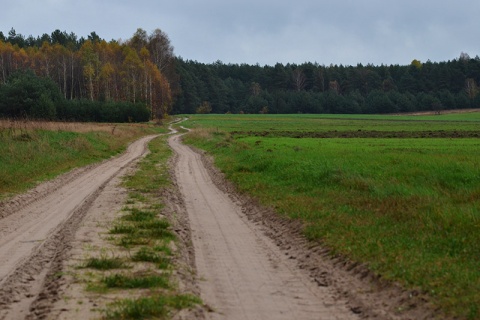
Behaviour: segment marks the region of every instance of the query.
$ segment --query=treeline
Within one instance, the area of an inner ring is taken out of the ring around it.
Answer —
[[[43,117],[54,118],[67,117],[76,119],[82,118],[80,110],[78,117],[72,114],[75,105],[84,112],[89,109],[92,115],[95,108],[116,108],[124,113],[134,105],[150,111],[151,118],[162,118],[171,111],[173,100],[171,83],[176,81],[173,50],[167,35],[158,28],[150,34],[139,28],[130,40],[122,41],[104,41],[94,31],[86,38],[79,38],[73,33],[57,30],[50,35],[45,34],[40,37],[25,37],[12,29],[7,36],[0,32],[0,96],[4,103],[0,102],[0,107],[5,106],[8,92],[14,92],[6,85],[15,81],[35,81],[26,76],[16,75],[29,70],[39,79],[51,79],[56,85],[64,101],[74,101],[70,103],[50,100],[59,108],[54,114],[48,113]],[[32,109],[27,100],[32,97],[26,97],[27,105],[21,106],[21,102],[17,102],[17,111],[8,106],[0,110],[0,115],[7,116],[19,115],[41,117],[39,113],[27,113]],[[70,110],[67,114],[60,112],[61,108]],[[133,119],[137,117],[133,113],[125,118]],[[60,105],[71,106],[66,109]],[[44,94],[43,100],[50,95]],[[102,114],[114,114],[109,111]],[[37,104],[42,103],[37,99]]]
[[[326,66],[311,63],[268,66],[228,64],[220,63],[206,64],[178,59],[176,65],[180,80],[181,91],[175,102],[173,110],[177,113],[211,112],[216,113],[384,113],[427,111],[440,111],[444,109],[476,108],[480,107],[480,98],[478,85],[480,81],[480,57],[472,59],[463,52],[460,57],[448,62],[435,63],[428,61],[424,63],[414,59],[409,66],[391,65],[375,66],[371,65],[343,66],[334,65]]]
[[[150,34],[139,28],[131,38],[125,41],[104,41],[94,31],[86,38],[58,30],[38,37],[18,35],[13,28],[6,36],[0,31],[0,116],[30,116],[41,117],[41,104],[56,105],[55,111],[44,114],[45,118],[68,120],[89,119],[103,119],[97,121],[109,121],[116,110],[122,114],[121,119],[141,119],[136,115],[124,115],[135,110],[131,106],[150,111],[150,118],[161,118],[170,113],[268,113],[392,113],[480,107],[479,83],[480,79],[480,57],[471,58],[464,53],[452,61],[436,63],[413,60],[410,65],[353,66],[333,65],[327,66],[311,63],[268,66],[217,63],[207,64],[175,58],[168,36],[158,28]],[[24,98],[25,106],[18,100],[14,111],[11,106],[7,106],[8,94],[15,92],[10,85],[31,78],[15,74],[29,70],[41,80],[51,79],[59,91],[62,101],[44,100],[52,94],[34,94]],[[36,99],[37,106],[32,107],[29,99]],[[75,108],[82,111],[74,115]]]
[[[31,35],[27,37],[21,34],[17,34],[16,30],[12,28],[9,32],[7,36],[0,30],[0,41],[7,42],[20,48],[35,47],[41,47],[45,41],[46,42],[52,45],[57,44],[71,48],[79,49],[87,40],[94,42],[102,41],[103,39],[95,32],[91,32],[86,38],[82,37],[79,38],[76,34],[72,32],[68,33],[64,30],[63,32],[58,29],[50,34],[44,33],[43,35],[35,37]]]

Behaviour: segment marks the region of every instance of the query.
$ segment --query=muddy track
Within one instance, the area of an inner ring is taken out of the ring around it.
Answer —
[[[92,203],[102,191],[106,184],[119,174],[124,168],[147,152],[147,143],[156,136],[147,136],[131,144],[125,153],[101,164],[77,170],[42,186],[1,206],[0,223],[0,319],[35,319],[47,317],[51,306],[58,297],[58,289],[62,282],[59,273],[75,233]]]

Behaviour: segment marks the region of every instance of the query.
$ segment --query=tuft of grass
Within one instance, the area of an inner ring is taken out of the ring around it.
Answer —
[[[162,243],[158,245],[157,245],[152,249],[157,252],[162,252],[167,256],[171,256],[172,254],[172,250],[166,243]]]
[[[170,259],[166,257],[162,257],[159,261],[156,262],[156,267],[159,269],[163,270],[167,270],[171,268],[172,263]]]
[[[200,299],[194,296],[188,295],[178,295],[172,296],[154,295],[154,296],[135,299],[126,299],[115,302],[109,306],[111,307],[105,311],[105,319],[147,319],[158,318],[162,319],[167,318],[172,310],[179,310],[192,307],[197,304],[201,303]]]
[[[129,213],[128,214],[123,216],[122,220],[128,221],[135,222],[147,221],[152,220],[156,217],[156,213],[150,211],[142,210],[135,208],[131,208],[133,209],[129,209]]]
[[[117,243],[121,246],[127,248],[133,246],[150,244],[156,240],[175,240],[175,235],[164,227],[169,226],[167,221],[153,219],[153,220],[141,221],[137,223],[128,224],[122,223],[115,225],[110,231],[111,234],[123,235],[117,239]]]
[[[116,224],[110,229],[109,233],[112,234],[122,234],[133,235],[137,233],[137,229],[136,229],[135,225],[131,224],[120,223]]]
[[[142,247],[132,256],[132,260],[134,261],[153,262],[158,262],[162,259],[162,255],[157,252],[153,251],[151,248],[147,247]]]
[[[168,228],[170,227],[170,223],[165,219],[158,219],[154,213],[136,209],[131,209],[130,213],[122,217],[122,220],[125,220],[129,222],[121,222],[114,225],[110,230],[110,234],[124,235],[118,239],[119,245],[125,247],[131,247],[131,246],[148,244],[155,240],[174,240],[175,236]]]
[[[136,225],[139,228],[149,230],[153,230],[157,229],[164,230],[168,229],[170,227],[170,223],[165,219],[144,219],[142,220],[137,222]]]
[[[171,255],[171,251],[168,247],[164,246],[156,246],[155,248],[143,247],[135,253],[132,257],[132,261],[138,261],[155,263],[158,268],[164,270],[169,269],[171,265],[171,261],[169,257]]]
[[[107,288],[137,289],[142,288],[162,288],[166,289],[170,287],[168,276],[164,275],[134,275],[114,274],[104,278],[103,281]]]
[[[163,240],[171,240],[175,239],[175,235],[168,229],[170,225],[168,221],[164,219],[160,220],[156,219],[157,220],[143,221],[136,224],[139,229],[139,233],[144,236],[154,239]]]
[[[152,244],[153,240],[148,238],[137,236],[139,235],[126,235],[117,239],[117,244],[122,247],[126,248],[130,248],[134,246],[144,245],[148,245]]]
[[[107,270],[118,269],[127,268],[128,266],[122,259],[118,258],[110,258],[102,256],[103,257],[95,258],[95,257],[88,259],[84,265],[81,267],[85,268],[89,268],[99,270]]]
[[[134,204],[135,202],[146,203],[148,202],[148,197],[147,197],[143,194],[137,191],[131,191],[129,195],[129,200],[130,204]]]

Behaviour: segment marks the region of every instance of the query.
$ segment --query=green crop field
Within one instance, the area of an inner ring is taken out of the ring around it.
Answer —
[[[374,115],[260,115],[195,115],[184,126],[194,128],[198,126],[213,128],[230,132],[239,132],[246,133],[267,131],[271,133],[292,132],[316,132],[335,131],[340,132],[349,131],[353,132],[366,131],[380,131],[395,132],[404,131],[408,132],[427,131],[446,131],[451,132],[480,131],[480,112],[475,113],[453,114],[423,116],[396,116]]]
[[[336,252],[368,265],[370,269],[388,279],[399,282],[410,288],[420,288],[427,292],[437,304],[453,315],[474,319],[480,317],[480,203],[480,113],[441,116],[403,117],[387,116],[323,116],[294,115],[286,116],[264,115],[212,115],[192,116],[185,126],[197,129],[184,140],[206,150],[215,156],[217,166],[244,192],[250,193],[264,204],[276,208],[279,214],[306,221],[305,236],[312,240],[320,240]],[[432,137],[386,136],[370,135],[360,136],[356,133],[369,130],[414,132],[433,131]],[[312,134],[326,130],[337,131],[338,135],[322,139]],[[461,137],[455,133],[468,131],[470,135]],[[309,133],[292,137],[291,132]],[[451,132],[438,138],[437,132]]]

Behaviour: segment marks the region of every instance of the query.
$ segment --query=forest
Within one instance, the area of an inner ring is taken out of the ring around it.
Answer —
[[[167,35],[158,28],[150,34],[139,28],[131,38],[125,41],[104,41],[94,31],[86,38],[78,38],[75,34],[55,30],[51,35],[45,34],[40,37],[25,37],[11,29],[7,37],[0,31],[0,116],[87,121],[146,121],[152,118],[162,118],[171,111],[173,99],[171,87],[174,64],[173,48]],[[118,112],[124,114],[119,117]]]
[[[332,65],[328,66],[311,63],[285,65],[278,63],[274,66],[225,64],[220,61],[212,64],[206,64],[193,61],[176,60],[176,68],[179,75],[181,92],[175,100],[173,111],[179,113],[211,112],[216,113],[309,113],[357,114],[390,113],[424,111],[440,111],[445,109],[480,108],[480,98],[478,84],[480,80],[480,59],[477,55],[473,60],[466,53],[462,53],[459,58],[451,61],[436,63],[429,61],[422,63],[416,59],[408,66],[392,65],[359,65],[355,66]]]
[[[12,27],[7,36],[0,31],[0,117],[28,117],[88,121],[143,121],[162,118],[169,114],[216,113],[306,113],[360,114],[430,111],[440,112],[445,109],[479,108],[480,57],[473,58],[462,52],[458,58],[445,62],[422,62],[414,59],[410,65],[361,65],[352,66],[336,65],[321,65],[317,63],[261,65],[213,63],[207,64],[175,56],[168,35],[158,28],[149,34],[140,27],[129,40],[106,41],[94,32],[85,38],[59,30],[38,37],[18,35]]]

